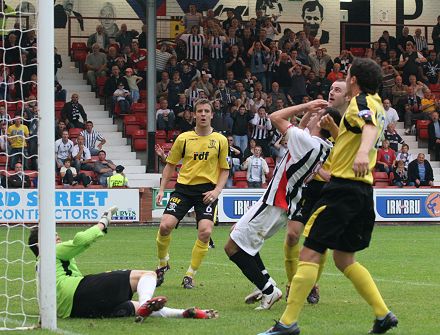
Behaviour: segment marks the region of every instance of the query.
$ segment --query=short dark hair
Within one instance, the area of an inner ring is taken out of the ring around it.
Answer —
[[[305,3],[304,4],[302,8],[302,18],[306,17],[305,16],[305,11],[313,11],[317,8],[319,9],[321,17],[322,20],[323,18],[323,12],[324,8],[323,8],[322,4],[319,3],[319,1],[313,0]]]
[[[382,70],[376,62],[371,59],[367,58],[355,58],[349,70],[352,77],[356,77],[357,84],[362,92],[370,94],[376,94],[382,82]]]
[[[37,258],[39,256],[38,237],[38,227],[33,227],[32,229],[31,227],[30,234],[28,240],[28,246]]]
[[[98,153],[98,156],[101,152],[104,153],[106,156],[106,151],[102,150],[101,149]]]
[[[336,109],[332,107],[327,107],[324,112],[323,116],[328,114],[329,115],[331,116],[336,124],[339,125],[340,122],[342,117],[341,116],[340,112]],[[320,133],[321,137],[325,138],[329,138],[331,135],[329,131],[321,128],[320,131]]]
[[[89,121],[86,122],[86,124],[91,124],[93,127],[93,122],[89,120]]]

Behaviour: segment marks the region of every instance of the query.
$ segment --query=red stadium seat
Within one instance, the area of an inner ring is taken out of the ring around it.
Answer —
[[[157,130],[155,134],[155,143],[165,143],[167,140],[167,134],[165,130]]]
[[[275,162],[273,158],[271,157],[266,157],[265,159],[268,165],[269,169],[272,168],[276,167],[275,166]]]
[[[416,123],[416,135],[417,139],[426,140],[430,139],[429,138],[428,127],[431,122],[431,120],[417,120]]]
[[[247,184],[247,171],[235,171],[233,177],[233,185],[236,186],[238,182],[246,182],[246,186]]]
[[[440,84],[430,84],[428,85],[430,89],[432,92],[433,93],[440,92]]]
[[[72,51],[83,50],[87,51],[88,49],[88,48],[85,42],[72,42],[71,49]]]
[[[363,57],[365,54],[365,49],[363,48],[350,48],[350,50],[353,55],[353,56],[358,57]]]
[[[248,188],[248,185],[247,181],[237,181],[234,186],[236,188]]]
[[[131,104],[131,109],[133,113],[142,113],[146,115],[147,111],[147,107],[145,103],[139,103],[135,102]]]
[[[107,81],[108,77],[104,76],[99,76],[96,78],[97,92],[99,97],[103,97],[105,96],[104,91],[105,82]]]
[[[69,139],[73,141],[74,143],[76,140],[76,139],[80,134],[83,130],[82,128],[70,128],[69,131]]]
[[[373,185],[376,186],[382,186],[389,185],[389,177],[387,173],[385,172],[383,172],[373,171]]]
[[[135,151],[145,151],[147,147],[147,134],[146,130],[136,130],[138,131],[134,131],[132,135],[132,146]]]
[[[147,101],[147,91],[145,90],[140,90],[140,99],[142,103],[146,103]]]
[[[167,133],[167,141],[170,142],[174,142],[175,138],[180,134],[180,130],[169,130]]]
[[[138,121],[135,115],[125,115],[123,121],[123,133],[125,137],[131,137],[131,133],[135,131],[135,130],[139,130],[140,128]]]

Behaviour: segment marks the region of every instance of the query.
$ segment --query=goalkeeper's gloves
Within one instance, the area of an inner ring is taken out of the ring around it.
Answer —
[[[103,224],[104,228],[103,232],[107,232],[107,228],[111,221],[112,216],[116,213],[118,209],[116,206],[111,206],[113,207],[108,208],[101,216],[99,223]]]

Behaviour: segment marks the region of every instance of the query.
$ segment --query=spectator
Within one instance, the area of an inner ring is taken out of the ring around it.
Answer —
[[[143,24],[141,28],[141,32],[138,37],[139,46],[141,49],[145,49],[148,47],[146,46],[147,40],[147,25],[145,24]]]
[[[380,58],[382,62],[383,61],[388,61],[389,59],[389,52],[387,43],[383,41],[384,42],[379,42],[379,48],[376,52],[375,56]]]
[[[31,184],[30,177],[24,173],[23,169],[22,164],[18,162],[14,166],[14,173],[8,177],[7,186],[9,188],[30,188]]]
[[[185,14],[182,20],[182,24],[185,28],[185,32],[189,33],[193,26],[197,26],[198,27],[202,26],[203,22],[203,17],[201,13],[197,12],[197,8],[195,4],[190,4],[189,7],[189,12]]]
[[[403,144],[400,151],[398,152],[396,157],[396,161],[398,161],[400,160],[404,162],[405,168],[406,169],[408,169],[408,166],[410,162],[414,159],[411,153],[409,153],[409,148],[408,144]]]
[[[382,99],[391,99],[393,98],[393,94],[392,90],[395,84],[395,79],[398,75],[399,77],[399,72],[391,65],[386,61],[383,61],[382,64],[383,73],[382,86],[382,93],[381,95]]]
[[[84,137],[85,142],[85,146],[90,150],[90,154],[93,156],[97,155],[98,153],[102,151],[102,147],[106,142],[106,140],[101,133],[93,129],[93,122],[91,121],[87,121],[86,124],[85,130],[84,130],[79,134]],[[100,141],[97,146],[96,143],[97,141]]]
[[[57,48],[55,46],[54,51],[54,59],[55,75],[56,75],[59,68],[62,68],[62,61],[61,54],[60,56],[57,52]]]
[[[250,115],[252,116],[258,112],[258,109],[266,104],[265,99],[263,99],[262,94],[260,91],[256,91],[255,93],[254,91],[253,98],[251,99],[247,99],[246,105],[246,109],[250,111]],[[270,99],[272,99],[272,98],[269,94]],[[238,140],[234,142],[238,143]],[[247,146],[247,141],[246,144]]]
[[[8,147],[7,132],[7,128],[8,126],[6,122],[2,121],[0,124],[0,152],[8,152]]]
[[[438,84],[440,80],[440,63],[437,59],[437,54],[434,50],[430,50],[432,51],[429,51],[429,56],[426,63],[424,63],[423,68],[424,77],[423,78],[425,82],[429,82],[429,84]]]
[[[386,98],[383,101],[383,105],[385,112],[385,122],[384,127],[386,127],[390,124],[392,123],[396,123],[399,121],[399,117],[397,112],[393,107],[392,109],[390,99]]]
[[[403,84],[403,81],[401,76],[396,76],[395,80],[395,84],[392,88],[392,104],[393,106],[397,106],[402,98],[406,96],[407,94],[407,85]]]
[[[223,133],[230,133],[232,127],[233,121],[230,114],[228,107],[229,106],[223,107],[220,101],[218,100],[214,100],[213,105],[213,112],[212,127],[217,131]]]
[[[116,34],[115,39],[118,44],[119,44],[120,49],[122,49],[127,46],[131,46],[132,44],[133,39],[135,39],[139,34],[139,32],[133,29],[129,31],[127,30],[127,26],[125,23],[121,24],[120,29]]]
[[[168,108],[168,102],[166,99],[162,99],[159,103],[159,107],[161,107],[156,111],[157,129],[160,130],[173,130],[175,127],[175,116],[172,110]]]
[[[424,96],[421,100],[421,111],[427,114],[426,118],[427,120],[429,115],[429,118],[431,114],[437,110],[438,106],[438,101],[429,88],[426,88],[422,91],[424,92]]]
[[[85,63],[85,67],[87,72],[87,76],[88,80],[92,87],[92,91],[96,91],[96,77],[106,76],[107,62],[107,58],[106,54],[100,51],[100,47],[98,43],[94,43],[92,47],[92,53],[88,54]]]
[[[275,102],[279,99],[281,99],[282,100],[284,105],[286,105],[288,104],[288,100],[286,96],[279,88],[279,85],[275,80],[272,84],[272,90],[270,94],[272,97],[272,101]]]
[[[316,75],[319,75],[319,70],[322,69],[326,69],[329,59],[323,57],[323,53],[321,49],[318,49],[315,54],[311,55],[310,55],[308,60],[312,70]]]
[[[419,97],[421,100],[424,96],[424,90],[429,88],[422,82],[421,81],[417,81],[417,77],[414,75],[410,75],[409,78],[409,84],[408,86],[413,88],[414,90],[415,95]]]
[[[255,114],[253,118],[250,122],[253,127],[251,138],[253,138],[260,147],[263,148],[263,153],[266,158],[270,155],[269,142],[269,132],[272,128],[272,125],[266,111],[266,108],[262,106],[258,109],[258,113]]]
[[[102,25],[98,25],[96,28],[96,33],[91,34],[88,38],[87,42],[87,46],[89,49],[93,49],[93,45],[97,44],[101,50],[107,50],[110,44],[110,40]]]
[[[249,188],[261,188],[264,183],[266,182],[265,175],[269,172],[269,168],[265,160],[262,156],[261,158],[262,148],[257,145],[254,150],[254,154],[246,159],[244,163],[242,168],[247,170],[247,179]]]
[[[66,100],[67,92],[58,81],[55,81],[55,101],[60,101],[65,102]]]
[[[146,85],[146,80],[147,58],[147,54],[146,50],[142,49],[139,48],[139,43],[136,41],[132,41],[131,45],[132,49],[132,52],[130,56],[131,61],[133,64],[133,68],[136,74],[142,77],[144,81],[143,80],[143,85]]]
[[[414,37],[413,38],[415,42],[415,49],[423,55],[427,53],[428,47],[427,42],[424,36],[421,35],[421,31],[422,32],[420,28],[416,28]]]
[[[414,43],[409,40],[406,44],[406,51],[402,55],[400,59],[399,67],[403,70],[402,78],[404,83],[409,85],[409,76],[414,75],[418,78],[420,78],[421,70],[421,63],[427,62],[425,57],[415,50]]]
[[[63,185],[68,186],[66,185],[74,186],[78,184],[79,183],[86,187],[91,183],[91,178],[83,173],[78,174],[76,168],[71,166],[71,159],[69,158],[64,161],[64,165],[60,168],[60,177],[61,175]]]
[[[300,104],[304,96],[307,96],[306,87],[306,79],[310,71],[310,67],[293,63],[292,68],[288,70],[292,80],[291,87],[287,93],[295,104]],[[329,86],[331,86],[331,82]],[[288,98],[290,101],[289,97]]]
[[[127,81],[129,87],[131,99],[131,102],[137,102],[140,98],[140,94],[139,90],[138,83],[143,80],[143,78],[134,74],[132,68],[127,68],[125,71],[125,76],[124,76]]]
[[[224,53],[226,44],[229,43],[229,38],[224,32],[218,29],[214,29],[209,37],[206,42],[209,50],[208,54],[209,64],[209,68],[213,74],[214,78],[220,78],[224,77],[225,71],[225,55]]]
[[[8,114],[6,109],[4,105],[0,106],[0,122],[6,122],[8,124],[12,122],[10,115]]]
[[[235,172],[240,170],[240,166],[242,159],[242,152],[240,148],[234,144],[234,139],[232,135],[228,135],[227,137],[229,146],[229,153],[227,159],[228,159],[229,167],[229,176],[226,185],[226,187],[230,187],[229,188],[233,186],[233,178],[234,172]]]
[[[415,186],[408,182],[408,173],[406,169],[405,170],[405,165],[404,161],[400,160],[397,160],[396,167],[393,173],[394,177],[391,183],[395,186],[401,187],[406,186]]]
[[[94,171],[98,174],[98,178],[99,184],[103,186],[107,186],[107,177],[109,177],[113,175],[113,171],[116,169],[116,165],[110,160],[106,160],[106,153],[104,150],[100,150],[98,154],[98,159],[94,164]]]
[[[121,165],[117,165],[115,171],[116,173],[111,176],[107,178],[107,182],[108,188],[119,187],[128,187],[128,180],[123,171],[124,171],[125,167]]]
[[[262,83],[263,87],[266,87],[266,79],[265,74],[267,67],[266,68],[267,55],[270,50],[267,46],[259,41],[255,41],[251,47],[248,51],[248,57],[250,57],[250,68],[253,75]]]
[[[429,162],[425,159],[425,155],[423,153],[419,153],[416,160],[413,160],[408,166],[408,179],[409,183],[414,183],[415,187],[426,186],[433,186],[434,177],[432,168]]]
[[[193,59],[197,61],[197,62],[201,62],[203,58],[204,53],[203,53],[206,40],[203,34],[201,34],[198,25],[193,25],[190,29],[190,33],[185,33],[177,35],[176,39],[179,39],[185,42],[186,48],[186,59],[190,60]]]
[[[339,79],[343,79],[345,74],[340,71],[341,66],[339,63],[335,63],[331,72],[327,75],[327,79],[332,83],[337,80]]]
[[[384,42],[387,44],[388,50],[392,50],[390,49],[396,50],[397,48],[397,41],[395,37],[389,35],[389,32],[385,30],[382,35],[378,40],[379,44],[383,42]]]
[[[404,27],[402,30],[402,35],[397,40],[397,51],[398,49],[400,54],[404,54],[407,50],[407,42],[411,42],[412,46],[416,45],[415,44],[415,42],[412,36],[410,35],[409,34],[409,29],[408,27]]]
[[[168,96],[168,86],[170,82],[169,76],[168,72],[164,71],[162,72],[161,73],[161,77],[160,81],[156,84],[156,100],[159,101],[161,97],[162,98],[167,98]]]
[[[392,49],[390,49],[389,52],[389,58],[388,60],[390,64],[391,65],[395,68],[397,69],[399,65],[400,61],[397,53],[396,50]]]
[[[430,123],[428,127],[429,139],[429,149],[433,151],[435,154],[434,156],[436,161],[440,160],[440,129],[439,112],[436,111],[431,113],[432,122]]]
[[[27,164],[26,160],[27,152],[27,143],[29,136],[29,131],[27,126],[22,124],[22,118],[19,111],[17,112],[14,118],[14,123],[8,127],[7,137],[9,144],[10,166],[11,170],[15,169],[15,165],[16,165],[21,157],[22,166],[26,168]]]
[[[334,63],[336,63],[340,64],[340,71],[346,75],[348,70],[352,63],[354,58],[350,50],[341,50],[340,56],[335,58],[334,61]],[[325,64],[324,68],[328,67]],[[319,66],[322,67],[324,66]]]
[[[72,158],[72,164],[74,168],[78,171],[84,170],[91,171],[93,170],[93,162],[91,156],[90,150],[85,146],[85,140],[83,135],[79,135],[76,140],[77,144],[73,146],[71,154]]]
[[[198,89],[197,86],[198,82],[197,79],[193,79],[190,84],[188,88],[184,91],[184,93],[190,106],[194,106],[195,102],[199,99],[201,98],[201,93],[204,92],[202,89]]]
[[[113,92],[114,105],[118,104],[120,108],[120,114],[125,114],[129,113],[131,104],[131,96],[130,91],[124,88],[124,83],[120,82],[117,89]]]
[[[237,45],[232,45],[228,54],[225,65],[226,65],[226,69],[229,70],[233,71],[234,75],[238,80],[242,80],[244,77],[244,75],[246,64],[242,57],[240,53],[239,48]]]
[[[107,62],[106,66],[107,74],[110,75],[112,67],[117,64],[118,59],[120,56],[116,47],[114,46],[110,46],[108,50],[107,57]]]
[[[178,73],[177,71],[173,73],[173,78],[168,85],[168,101],[171,106],[175,106],[178,102],[178,98],[180,94],[184,94],[185,90],[185,87],[180,77],[179,71]]]
[[[243,160],[245,160],[249,157],[253,155],[254,155],[256,145],[257,145],[255,140],[251,138],[249,141],[248,145],[243,154]],[[244,170],[243,166],[242,164],[242,169]]]
[[[386,139],[382,141],[382,146],[377,152],[377,162],[376,167],[378,171],[385,172],[389,175],[391,171],[392,173],[392,168],[396,159],[395,151],[389,147],[390,142]]]
[[[188,106],[183,110],[182,119],[181,117],[178,124],[177,122],[177,128],[182,132],[190,131],[194,129],[195,123],[194,117],[192,112],[189,110],[192,109]]]
[[[28,128],[29,132],[28,146],[27,151],[29,157],[27,167],[31,170],[38,170],[38,134],[39,118],[38,114],[39,110],[37,105],[34,105],[29,112],[25,117],[25,124]]]
[[[64,161],[71,158],[72,154],[73,147],[73,143],[69,138],[69,133],[66,129],[62,133],[62,138],[59,139],[55,141],[55,153],[57,172],[58,172],[60,168],[64,165]]]
[[[319,94],[322,94],[323,98],[326,99],[328,98],[330,90],[332,83],[331,81],[327,79],[326,74],[326,70],[324,69],[320,69],[319,72],[319,77],[317,83],[317,84],[319,87]]]
[[[212,83],[210,81],[210,75],[206,73],[205,73],[203,74],[202,74],[200,79],[197,84],[196,88],[200,90],[203,90],[208,98],[208,99],[212,99],[212,98],[214,94],[214,87]]]
[[[418,119],[425,119],[426,115],[420,111],[420,106],[421,102],[420,98],[415,95],[413,87],[408,87],[407,92],[407,96],[400,101],[399,104],[404,106],[404,115],[405,135],[407,135],[411,132],[412,122]]]
[[[17,37],[15,34],[9,34],[6,41],[5,42],[5,46],[4,44],[5,49],[3,57],[4,61],[7,65],[20,64],[21,58],[20,54],[21,50],[21,49],[18,42]],[[27,63],[24,64],[27,65]]]
[[[434,27],[431,35],[434,45],[434,49],[436,53],[439,53],[440,51],[440,14],[437,18],[437,23]]]
[[[57,140],[61,138],[64,130],[67,130],[66,125],[64,121],[60,120],[57,125],[56,129],[55,130],[55,140]]]
[[[288,150],[287,146],[287,142],[284,136],[280,136],[276,142],[274,144],[274,155],[276,159],[276,166],[280,162]]]
[[[107,101],[106,102],[107,106],[111,106],[111,110],[113,113],[114,107],[113,94],[115,90],[119,87],[119,83],[122,82],[124,85],[124,89],[125,89],[129,90],[129,86],[126,78],[120,75],[120,68],[116,65],[115,64],[112,68],[112,73],[110,77],[106,80],[104,87],[104,93],[106,97]]]
[[[69,129],[72,128],[84,128],[84,123],[87,122],[87,115],[84,110],[83,106],[79,102],[79,96],[77,93],[73,93],[71,97],[71,101],[66,103],[63,108],[61,112],[61,120],[63,120]],[[81,115],[83,122],[79,121]]]
[[[392,122],[388,124],[384,134],[385,139],[389,141],[389,147],[395,151],[396,153],[398,150],[398,145],[400,144],[404,144],[404,140],[402,138],[397,132],[395,128],[396,124]]]
[[[157,78],[161,78],[161,74],[165,69],[167,64],[171,57],[176,56],[176,53],[172,47],[172,46],[165,42],[162,42],[159,44],[160,48],[156,50],[156,64]]]

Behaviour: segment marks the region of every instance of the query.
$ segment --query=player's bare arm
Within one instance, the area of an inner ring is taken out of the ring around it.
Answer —
[[[168,163],[167,163],[163,170],[161,182],[160,189],[156,197],[156,204],[160,204],[162,200],[164,193],[165,188],[167,184],[171,178],[173,174],[176,169],[176,166],[172,164]]]
[[[270,115],[270,119],[273,125],[283,134],[287,131],[291,124],[289,120],[292,117],[304,111],[317,112],[323,108],[327,107],[328,103],[327,101],[321,99],[317,99],[307,103],[299,105],[293,106],[288,107],[275,112]]]
[[[378,131],[375,125],[371,124],[365,124],[362,129],[362,134],[361,143],[353,164],[353,168],[356,177],[363,177],[369,173],[369,152],[373,147],[376,140]]]

